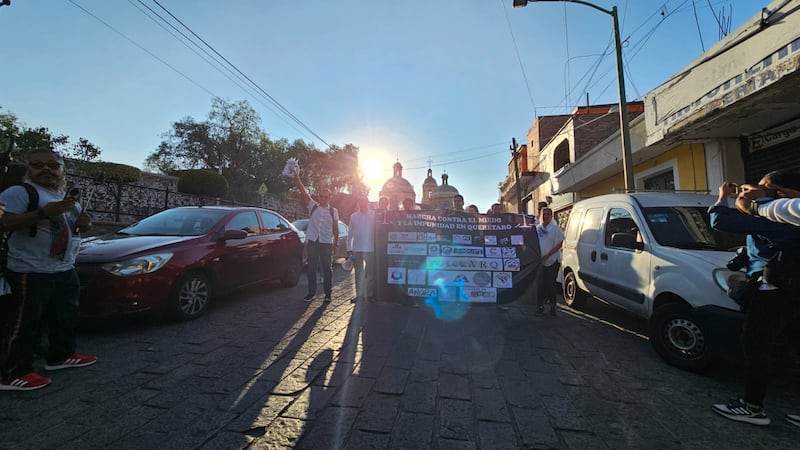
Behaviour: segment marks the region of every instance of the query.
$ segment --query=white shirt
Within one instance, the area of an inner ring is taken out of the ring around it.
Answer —
[[[800,225],[800,198],[779,198],[760,205],[758,208],[758,215],[773,221],[795,225]]]
[[[329,207],[324,207],[312,199],[308,203],[309,212],[314,209],[314,205],[318,205],[309,218],[308,226],[306,232],[308,241],[316,241],[327,244],[333,244],[334,239],[333,230],[333,220],[338,225],[339,216],[337,208],[332,208],[333,212],[333,218],[329,211]]]
[[[376,215],[374,210],[369,210],[365,212],[357,211],[353,213],[350,218],[347,242],[347,250],[355,252],[374,252],[375,218]]]
[[[547,226],[539,225],[536,228],[539,240],[540,249],[542,257],[554,247],[564,240],[564,235],[562,229],[552,220]],[[550,266],[560,261],[561,251],[560,249],[542,261],[544,266]]]

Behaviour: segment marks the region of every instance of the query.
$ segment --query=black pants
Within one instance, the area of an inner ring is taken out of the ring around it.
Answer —
[[[330,298],[332,290],[332,257],[333,245],[329,244],[312,241],[308,241],[307,247],[308,261],[307,273],[308,287],[308,293],[312,295],[316,293],[317,285],[317,281],[316,274],[318,266],[321,266],[323,273],[323,288],[325,296]]]
[[[786,328],[789,323],[798,317],[798,302],[792,292],[798,285],[786,288],[766,291],[755,291],[754,296],[749,304],[742,337],[746,368],[746,378],[743,399],[752,404],[763,406],[776,355],[776,339]]]
[[[75,352],[76,346],[76,328],[79,300],[79,279],[76,270],[49,274],[45,273],[18,273],[7,270],[5,275],[14,293],[0,298],[0,340],[2,344],[0,351],[0,372],[5,380],[22,376],[33,371],[33,354],[42,329],[47,329],[49,342],[47,362],[60,362]]]
[[[557,285],[556,281],[560,264],[557,262],[549,266],[543,265],[541,269],[538,286],[537,305],[539,306],[543,306],[545,302],[550,302],[554,307],[557,291]]]

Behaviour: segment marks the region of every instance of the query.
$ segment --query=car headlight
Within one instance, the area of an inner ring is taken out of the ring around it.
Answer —
[[[726,269],[718,268],[713,270],[713,277],[716,284],[726,293],[731,283],[731,278],[738,278],[742,279],[746,278],[746,273],[739,271],[731,271]]]
[[[100,268],[114,275],[125,277],[155,272],[164,266],[172,257],[174,253],[160,253],[137,257],[123,261],[104,264]]]

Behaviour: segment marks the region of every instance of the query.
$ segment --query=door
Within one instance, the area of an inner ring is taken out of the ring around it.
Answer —
[[[612,242],[612,237],[619,232],[632,235],[638,244],[642,244],[642,225],[639,218],[634,214],[630,205],[622,204],[610,206],[603,222],[602,239],[598,247],[597,282],[598,291],[602,293],[600,297],[639,315],[644,314],[645,306],[645,297],[649,289],[651,273],[650,266],[650,253],[646,251],[619,246]]]
[[[287,223],[275,214],[268,211],[259,211],[259,215],[262,223],[262,241],[261,243],[264,247],[264,259],[260,262],[264,274],[267,279],[275,279],[281,277],[285,271],[291,257],[297,253],[294,240],[289,238],[289,235],[293,233]]]
[[[221,268],[220,272],[221,276],[220,285],[227,289],[248,284],[260,278],[259,267],[259,261],[264,258],[264,249],[260,244],[260,224],[254,210],[240,212],[233,216],[225,225],[225,231],[232,230],[242,230],[247,232],[247,237],[240,239],[229,239],[224,242],[224,251],[220,261]]]
[[[577,237],[576,250],[578,260],[577,269],[577,276],[583,283],[587,292],[593,295],[599,295],[599,289],[597,284],[599,267],[598,256],[598,250],[601,244],[599,238],[601,225],[603,217],[604,208],[602,206],[587,209],[580,224],[581,226]],[[572,233],[569,229],[567,234],[571,235]]]

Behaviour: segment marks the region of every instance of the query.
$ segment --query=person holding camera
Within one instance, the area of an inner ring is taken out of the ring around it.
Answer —
[[[27,168],[27,183],[33,187],[38,196],[38,208],[30,212],[28,206],[32,196],[23,185],[12,186],[0,194],[0,201],[6,205],[2,223],[3,229],[9,232],[7,264],[4,274],[13,294],[4,298],[1,333],[2,339],[0,377],[0,390],[32,390],[47,386],[52,380],[33,371],[33,355],[40,328],[47,329],[49,344],[44,369],[50,371],[88,366],[98,361],[96,357],[76,353],[76,327],[78,314],[80,282],[74,264],[80,244],[79,230],[86,231],[92,226],[88,215],[82,212],[76,198],[65,195],[64,159],[48,149],[30,153]]]
[[[762,193],[757,186],[742,185],[742,194],[737,199],[737,209],[748,214],[764,217],[772,221],[800,226],[800,190],[787,187],[784,185],[796,183],[790,178],[800,177],[800,172],[794,172],[778,171],[779,176],[777,180],[771,178],[764,186],[774,192],[773,198],[767,197],[765,202],[759,197]]]
[[[781,257],[786,254],[796,254],[800,249],[800,227],[775,222],[745,213],[741,207],[745,203],[744,196],[755,196],[765,203],[778,194],[767,185],[778,180],[791,183],[790,188],[800,189],[800,177],[788,177],[782,172],[771,172],[763,177],[760,183],[740,190],[736,184],[726,181],[719,188],[719,201],[709,209],[712,228],[723,231],[746,234],[746,275],[752,286],[745,295],[746,315],[743,330],[742,339],[745,361],[745,383],[743,395],[727,403],[713,404],[713,411],[731,420],[760,425],[767,425],[771,422],[764,409],[764,402],[769,382],[775,344],[775,340],[791,321],[800,316],[800,310],[791,293],[796,284],[793,278],[773,276],[780,272],[776,266],[782,264]],[[737,208],[728,208],[728,198],[738,192]]]

